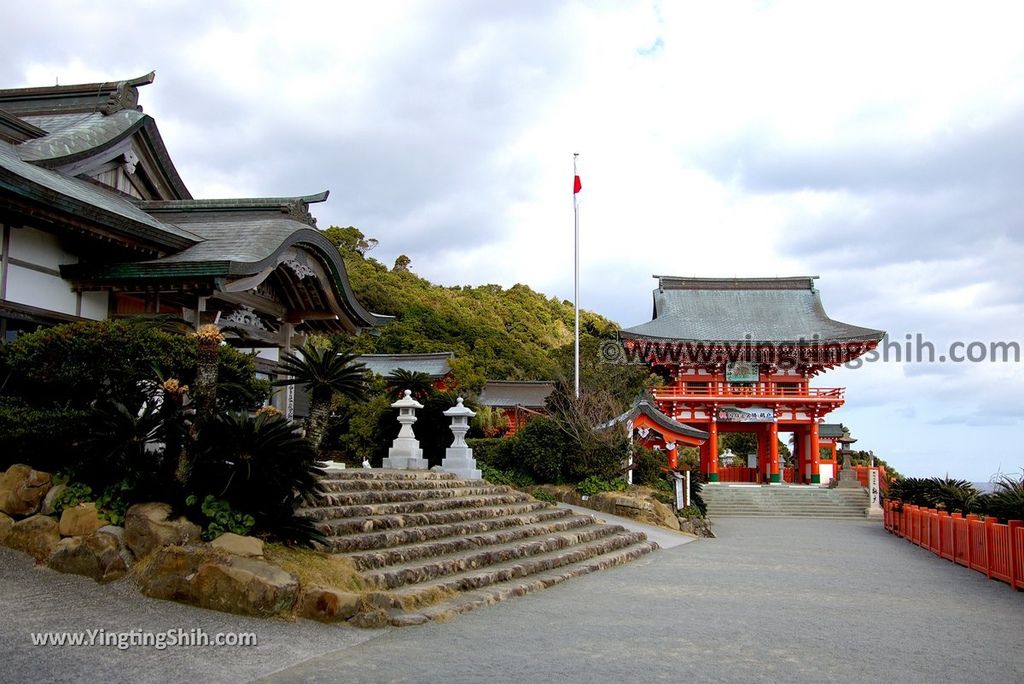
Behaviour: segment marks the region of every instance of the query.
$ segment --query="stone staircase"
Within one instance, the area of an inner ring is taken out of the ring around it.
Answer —
[[[837,519],[863,519],[869,502],[868,495],[865,489],[830,489],[811,486],[783,485],[768,486],[734,485],[720,483],[705,485],[701,494],[708,508],[707,513],[710,518],[750,516],[763,517],[811,517]]]
[[[323,482],[326,492],[316,506],[301,511],[328,539],[327,550],[347,556],[374,589],[364,596],[365,607],[394,625],[415,624],[432,619],[446,619],[458,613],[548,587],[571,578],[633,560],[658,548],[643,535],[543,502],[511,488],[458,479],[455,475],[439,472],[355,469],[329,472]]]

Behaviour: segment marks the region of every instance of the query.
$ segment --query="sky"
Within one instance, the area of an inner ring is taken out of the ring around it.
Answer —
[[[549,295],[571,300],[573,251],[572,154],[578,152],[581,180],[581,305],[629,327],[650,320],[653,274],[718,277],[815,275],[826,309],[834,319],[887,331],[895,343],[920,337],[942,355],[972,351],[973,363],[894,358],[828,372],[816,384],[847,387],[847,404],[828,418],[848,425],[859,442],[905,474],[987,481],[996,473],[1021,474],[1024,364],[991,357],[990,343],[1024,343],[1024,40],[1024,4],[1011,2],[559,2],[552,0],[264,2],[8,0],[3,9],[4,41],[0,88],[126,79],[156,70],[156,82],[141,90],[141,104],[156,120],[177,168],[195,197],[291,196],[331,190],[329,202],[312,207],[321,227],[354,225],[380,243],[371,255],[389,264],[405,253],[415,272],[440,284],[524,283]]]

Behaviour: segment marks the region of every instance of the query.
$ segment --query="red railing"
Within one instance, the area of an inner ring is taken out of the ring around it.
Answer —
[[[845,388],[796,387],[769,382],[760,382],[745,386],[739,386],[724,382],[711,382],[694,385],[683,384],[653,388],[652,393],[655,400],[677,400],[693,398],[721,397],[730,399],[757,398],[791,398],[842,401]]]
[[[886,500],[883,507],[885,529],[948,560],[983,573],[988,577],[1006,582],[1013,588],[1024,588],[1024,522],[1016,520],[1001,525],[992,517],[982,519],[973,513],[965,517],[958,513],[951,514],[941,511]]]

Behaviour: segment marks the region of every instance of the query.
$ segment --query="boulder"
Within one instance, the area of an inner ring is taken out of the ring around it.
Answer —
[[[652,513],[655,519],[656,524],[660,526],[675,530],[680,530],[680,523],[672,507],[656,500],[652,500]]]
[[[297,578],[278,567],[257,559],[235,557],[224,561],[207,562],[200,566],[191,583],[195,603],[202,607],[232,613],[261,616],[273,616],[289,610],[293,607],[298,597],[299,585]]]
[[[303,587],[300,593],[297,606],[297,612],[300,617],[326,622],[340,621],[349,619],[359,612],[361,604],[360,594],[323,587]]]
[[[139,587],[144,595],[155,598],[192,603],[194,599],[191,583],[200,565],[214,557],[210,551],[201,547],[166,546],[156,549],[150,556],[136,566],[136,575]]]
[[[40,509],[43,499],[52,486],[52,476],[48,473],[34,470],[29,466],[21,464],[16,464],[9,467],[7,471],[0,476],[0,511],[13,516],[28,516],[37,513]]]
[[[41,505],[40,513],[46,515],[53,515],[56,511],[56,502],[62,493],[67,489],[67,485],[63,484],[53,486],[46,494]]]
[[[97,532],[84,536],[73,536],[62,539],[56,546],[47,563],[50,568],[60,572],[87,576],[99,582],[109,582],[123,577],[128,572],[128,564],[123,554],[118,538],[114,535]]]
[[[124,533],[125,543],[137,559],[141,558],[162,547],[174,545],[181,546],[196,542],[200,539],[200,528],[183,517],[170,520],[171,508],[167,503],[138,503],[127,510],[125,518]]]
[[[61,536],[68,537],[90,535],[105,525],[106,521],[101,518],[95,503],[90,502],[80,504],[71,508],[64,509],[60,517],[59,528]]]
[[[9,516],[3,513],[0,513],[0,544],[4,543],[8,536],[15,521]]]
[[[12,524],[9,534],[3,543],[8,547],[28,553],[35,558],[37,562],[43,562],[50,556],[60,539],[59,527],[57,521],[52,517],[40,515],[35,515]]]
[[[248,536],[243,536],[232,533],[224,533],[211,542],[212,547],[234,555],[248,557],[255,557],[262,558],[264,551],[264,543],[262,540]]]

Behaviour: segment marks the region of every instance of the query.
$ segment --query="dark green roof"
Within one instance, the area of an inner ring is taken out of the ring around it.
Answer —
[[[611,421],[599,427],[599,429],[606,429],[618,424],[633,421],[641,415],[645,415],[658,425],[669,431],[699,439],[706,439],[710,436],[706,431],[678,422],[659,410],[656,406],[645,398],[636,400],[630,409]]]
[[[819,437],[823,438],[827,437],[832,438],[837,438],[842,436],[844,427],[842,424],[823,423],[819,425]]]
[[[368,327],[388,321],[392,318],[371,313],[360,305],[350,287],[344,264],[336,247],[319,232],[303,220],[277,210],[265,210],[257,212],[194,211],[164,215],[165,222],[173,220],[179,226],[202,240],[179,252],[164,257],[143,262],[69,265],[61,268],[62,274],[73,279],[101,284],[127,280],[168,280],[194,278],[221,278],[251,276],[277,266],[283,253],[291,247],[299,248],[314,255],[326,270],[332,282],[324,285],[335,289],[341,302],[348,307],[353,318]],[[228,200],[210,200],[226,204]]]
[[[833,320],[826,315],[818,292],[814,287],[814,277],[726,279],[657,276],[660,285],[654,292],[654,316],[652,321],[620,331],[620,337],[648,339],[659,341],[687,341],[782,344],[880,341],[883,331],[851,325]]]

